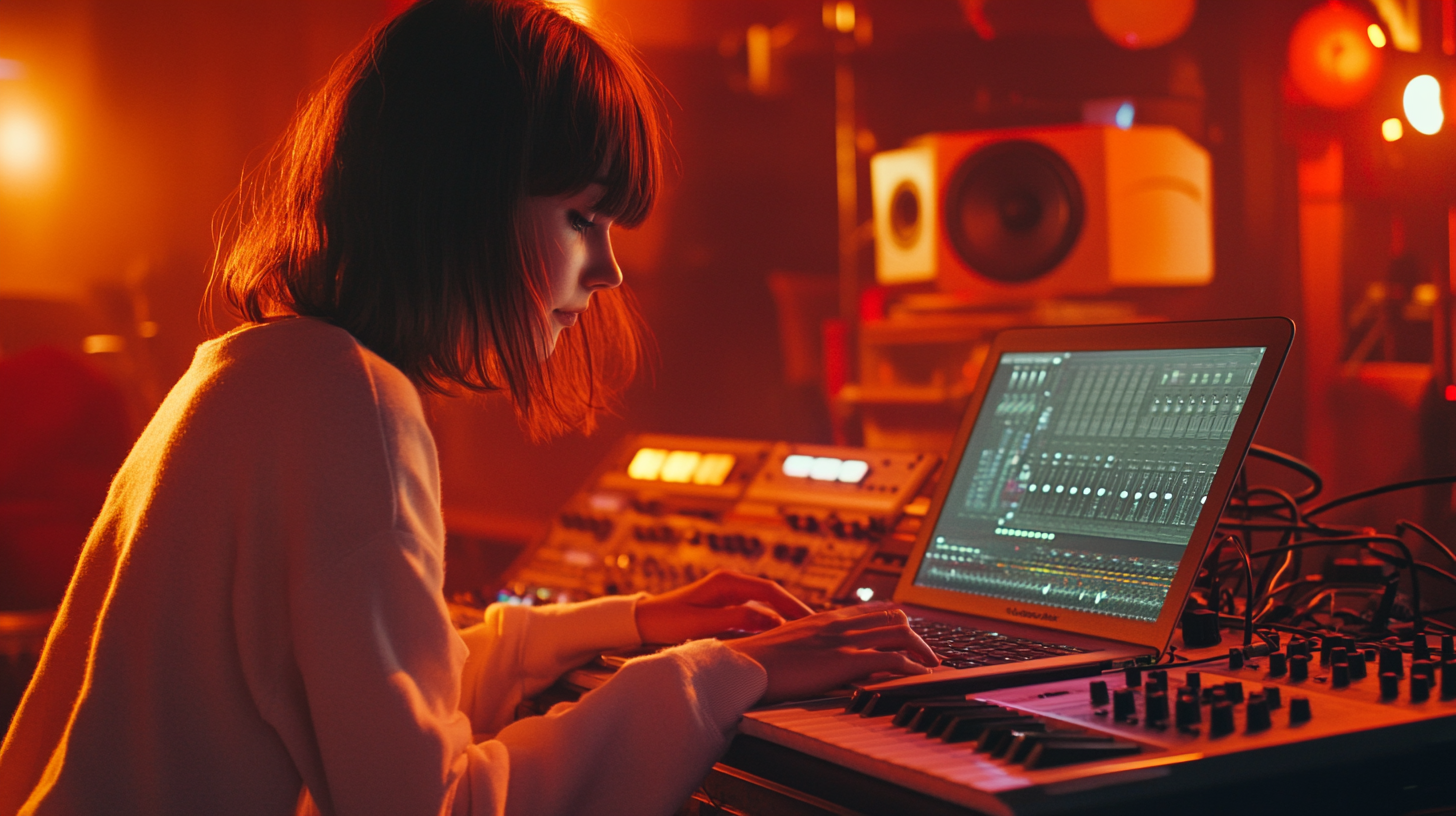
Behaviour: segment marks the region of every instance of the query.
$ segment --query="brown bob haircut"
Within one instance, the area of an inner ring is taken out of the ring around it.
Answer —
[[[301,111],[244,196],[238,233],[218,272],[218,286],[235,312],[255,323],[290,314],[316,317],[346,330],[429,392],[508,391],[527,430],[538,440],[572,429],[591,430],[596,414],[627,386],[641,359],[643,328],[631,298],[623,289],[596,291],[591,307],[543,362],[549,294],[540,255],[519,217],[525,197],[576,194],[595,181],[606,188],[594,210],[629,228],[643,221],[652,206],[660,175],[658,101],[642,69],[625,48],[539,0],[422,0],[379,28],[339,63]]]

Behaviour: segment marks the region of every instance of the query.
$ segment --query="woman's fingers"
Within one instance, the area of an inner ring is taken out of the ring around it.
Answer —
[[[885,626],[876,628],[859,630],[839,636],[844,645],[858,649],[873,650],[890,650],[909,653],[925,666],[937,666],[939,662],[933,651],[922,639],[906,626]]]
[[[720,570],[711,574],[703,581],[702,597],[693,599],[697,603],[728,605],[737,604],[752,600],[760,602],[770,607],[789,621],[811,615],[812,610],[774,581],[755,577],[732,571]]]
[[[837,615],[825,624],[826,630],[839,633],[845,633],[863,629],[898,625],[909,629],[908,618],[903,611],[891,606],[887,606],[876,610],[866,610],[862,607],[857,608],[857,613]]]
[[[880,672],[886,672],[904,675],[926,674],[932,671],[930,667],[914,661],[899,652],[865,651],[854,653],[848,657],[853,666],[851,675],[846,677],[846,681],[856,679]]]

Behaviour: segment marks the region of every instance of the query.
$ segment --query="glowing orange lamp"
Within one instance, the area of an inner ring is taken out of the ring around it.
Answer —
[[[1117,45],[1130,49],[1143,49],[1161,46],[1181,36],[1190,24],[1196,10],[1196,0],[1087,0],[1094,21],[1102,32]]]
[[[1308,99],[1318,105],[1334,109],[1348,108],[1368,96],[1378,80],[1383,63],[1383,52],[1373,44],[1369,32],[1374,21],[1351,5],[1333,0],[1306,11],[1295,24],[1289,41],[1288,58],[1290,77],[1297,89]]]

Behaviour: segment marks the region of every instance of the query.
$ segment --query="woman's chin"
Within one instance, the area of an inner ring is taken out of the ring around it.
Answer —
[[[562,331],[561,327],[554,326],[549,329],[549,333],[547,337],[541,339],[539,344],[540,350],[540,358],[543,362],[549,358],[554,352],[558,345]]]

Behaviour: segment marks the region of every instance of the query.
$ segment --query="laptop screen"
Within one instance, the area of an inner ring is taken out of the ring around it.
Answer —
[[[1264,354],[1265,347],[1002,353],[914,580],[914,585],[1144,621],[1157,620]]]

